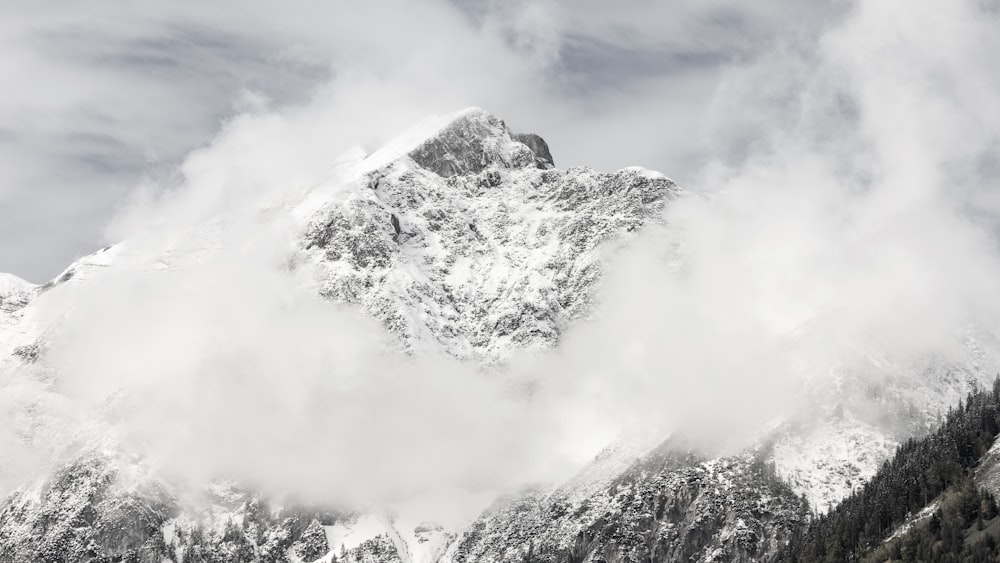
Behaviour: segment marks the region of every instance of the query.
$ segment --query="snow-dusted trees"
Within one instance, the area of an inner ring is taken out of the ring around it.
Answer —
[[[980,534],[976,542],[965,542],[967,529],[984,521],[992,521],[997,515],[996,501],[990,494],[979,489],[973,482],[974,470],[992,446],[1000,429],[1000,377],[991,388],[972,393],[947,415],[942,426],[924,438],[907,440],[867,484],[828,514],[814,521],[807,530],[796,536],[777,560],[790,562],[849,561],[865,559],[905,522],[930,503],[938,501],[940,509],[892,547],[904,560],[965,561],[987,552],[996,555],[996,539],[990,534]]]

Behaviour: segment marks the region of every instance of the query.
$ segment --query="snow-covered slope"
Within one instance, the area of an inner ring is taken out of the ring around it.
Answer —
[[[33,298],[37,290],[36,286],[18,277],[11,274],[0,273],[0,330],[5,330],[18,322],[22,310]]]

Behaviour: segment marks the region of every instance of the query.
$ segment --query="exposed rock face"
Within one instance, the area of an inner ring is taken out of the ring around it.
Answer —
[[[25,488],[14,493],[0,510],[0,561],[17,563],[40,562],[69,562],[95,560],[112,561],[126,559],[145,562],[159,562],[166,553],[161,530],[162,525],[177,513],[177,506],[163,488],[154,482],[144,482],[137,489],[123,483],[120,474],[111,461],[98,455],[85,455],[60,470],[37,490]]]
[[[33,298],[38,289],[33,285],[13,275],[0,273],[0,330],[17,322],[20,317],[21,312]]]
[[[759,561],[775,554],[808,516],[808,504],[777,477],[772,467],[751,455],[708,460],[680,449],[668,442],[589,495],[581,496],[572,483],[549,494],[533,493],[501,501],[481,517],[461,536],[452,554],[452,561],[466,563],[478,561],[515,562],[528,561],[547,562],[708,561]]]
[[[446,178],[460,175],[477,174],[491,166],[521,168],[546,159],[538,156],[536,149],[543,147],[548,154],[547,145],[536,135],[532,135],[530,141],[534,147],[511,135],[501,120],[482,110],[471,110],[449,124],[438,134],[428,139],[409,153],[409,157],[421,167]],[[549,153],[546,160],[551,168],[552,159]]]
[[[209,563],[283,563],[292,561],[313,562],[331,554],[325,528],[357,521],[357,515],[300,507],[273,508],[266,500],[228,484],[214,484],[205,489],[200,500],[181,503],[166,486],[146,477],[133,483],[123,476],[122,462],[99,454],[88,454],[59,469],[52,478],[35,489],[23,488],[11,495],[0,511],[0,563],[41,563],[112,562],[161,563],[165,561]],[[401,562],[393,542],[384,533],[337,552],[339,563],[386,563]],[[126,461],[124,467],[134,470]]]
[[[535,155],[537,164],[541,169],[547,166],[554,166],[554,161],[547,143],[540,136],[530,133],[525,134],[515,134],[514,139],[526,145]]]

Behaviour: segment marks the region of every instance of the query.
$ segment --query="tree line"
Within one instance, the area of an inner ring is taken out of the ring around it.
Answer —
[[[960,561],[988,559],[997,555],[996,535],[990,526],[997,517],[996,499],[973,483],[974,470],[992,446],[1000,429],[1000,376],[990,388],[971,392],[957,407],[950,410],[940,428],[924,438],[907,440],[899,446],[893,458],[885,462],[873,478],[829,513],[813,520],[806,528],[793,534],[789,544],[777,557],[777,561],[791,563],[860,561],[868,559],[914,561]],[[902,525],[935,500],[939,505],[929,518],[918,523],[907,533],[889,543],[885,541]]]

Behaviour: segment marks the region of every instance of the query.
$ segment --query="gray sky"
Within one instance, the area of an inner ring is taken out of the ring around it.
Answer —
[[[426,115],[477,104],[506,119],[513,129],[539,132],[551,143],[558,166],[588,165],[602,170],[641,164],[688,183],[707,154],[717,154],[718,120],[712,109],[725,70],[768,56],[776,49],[803,41],[837,18],[841,7],[779,0],[749,4],[722,0],[677,2],[569,0],[514,1],[472,0],[410,2],[394,0],[359,3],[282,2],[139,2],[126,5],[106,0],[86,4],[43,2],[0,4],[0,78],[5,86],[0,109],[0,269],[40,283],[57,274],[73,260],[113,240],[105,226],[137,185],[161,189],[179,182],[178,165],[189,152],[210,142],[225,122],[242,113],[280,111],[319,100],[329,109],[329,159],[354,142],[372,148]]]

